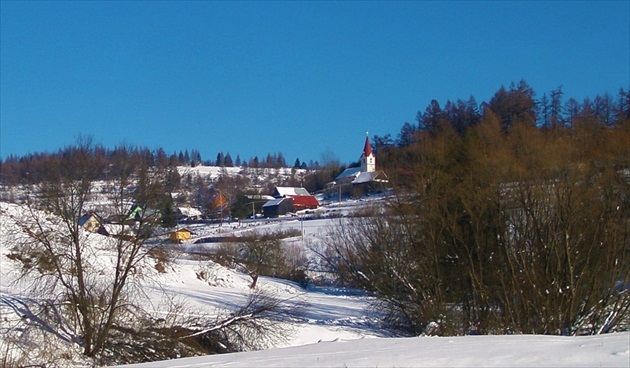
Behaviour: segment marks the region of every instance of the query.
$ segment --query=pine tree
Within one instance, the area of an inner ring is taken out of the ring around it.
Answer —
[[[560,86],[551,92],[550,97],[551,95],[550,108],[550,122],[552,127],[558,127],[564,124],[561,117],[562,111],[562,98],[563,94],[562,90],[562,86]]]
[[[227,167],[232,167],[234,166],[233,161],[229,152],[225,155],[224,162],[224,166]]]

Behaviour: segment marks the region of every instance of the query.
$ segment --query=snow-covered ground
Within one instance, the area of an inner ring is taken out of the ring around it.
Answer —
[[[127,367],[181,368],[188,367],[386,367],[628,367],[630,363],[629,349],[630,333],[617,333],[605,335],[582,337],[537,336],[533,335],[444,337],[390,338],[369,338],[354,340],[343,339],[296,347],[201,357],[187,358],[176,360],[133,365]]]
[[[370,297],[359,292],[325,287],[311,287],[304,289],[291,282],[264,277],[259,280],[258,287],[284,300],[297,301],[306,305],[301,320],[286,322],[291,332],[284,341],[278,342],[269,350],[191,358],[127,366],[150,367],[394,367],[514,366],[523,367],[630,367],[630,336],[628,332],[598,336],[582,337],[538,336],[533,335],[399,338],[390,337],[378,327],[377,317],[370,308]],[[344,221],[343,217],[339,219],[320,219],[303,221],[298,218],[275,221],[246,222],[217,225],[194,225],[196,238],[184,244],[173,246],[180,254],[166,269],[165,273],[158,272],[152,267],[146,268],[147,277],[143,287],[150,300],[149,305],[158,314],[167,300],[181,302],[187,309],[211,313],[223,309],[236,308],[244,303],[250,293],[248,276],[234,272],[216,264],[197,260],[185,255],[184,251],[201,247],[194,241],[200,237],[222,234],[231,235],[250,230],[299,229],[304,235],[288,240],[297,246],[313,248],[326,233],[326,228],[338,221]],[[22,317],[14,304],[27,299],[21,284],[14,284],[16,265],[8,257],[11,235],[10,220],[2,214],[19,214],[20,208],[0,202],[0,331],[17,326]],[[356,206],[363,206],[363,201],[329,205],[327,211],[345,212]],[[64,351],[66,355],[79,350],[69,347]],[[57,341],[58,346],[63,346],[64,341]],[[3,336],[0,332],[0,347]],[[1,356],[9,351],[0,351]]]

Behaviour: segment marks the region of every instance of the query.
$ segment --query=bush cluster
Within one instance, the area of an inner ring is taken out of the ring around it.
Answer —
[[[525,122],[515,122],[507,132],[498,116],[488,109],[479,123],[461,133],[448,124],[416,134],[413,144],[389,152],[389,169],[397,196],[390,204],[387,215],[346,220],[330,233],[326,258],[335,271],[347,282],[374,292],[391,325],[414,334],[520,333],[567,334],[588,334],[612,331],[619,327],[630,311],[628,284],[630,280],[630,167],[628,151],[630,128],[627,117],[622,117],[614,127],[603,126],[588,119],[576,119],[572,127],[540,128]]]

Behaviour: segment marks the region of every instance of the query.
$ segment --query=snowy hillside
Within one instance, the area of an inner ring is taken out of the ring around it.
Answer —
[[[212,262],[195,260],[183,252],[187,249],[199,249],[194,240],[176,247],[174,259],[166,268],[165,272],[157,272],[153,260],[147,260],[138,272],[136,288],[142,289],[148,299],[144,303],[151,312],[157,315],[166,314],[175,304],[181,313],[220,314],[243,305],[251,293],[248,276],[234,272]],[[360,293],[328,288],[309,287],[308,291],[291,282],[262,277],[257,288],[289,303],[299,303],[305,306],[299,321],[287,321],[285,326],[289,334],[283,339],[274,342],[274,347],[287,347],[341,339],[352,339],[384,335],[376,326],[376,318],[372,317],[368,307],[370,298]],[[41,362],[45,355],[48,361],[59,359],[73,365],[87,364],[81,360],[78,347],[70,342],[71,338],[62,331],[50,334],[42,348],[29,351],[10,350],[14,346],[12,339],[25,338],[21,333],[25,316],[35,312],[35,308],[28,305],[33,301],[27,290],[34,280],[30,278],[18,280],[20,263],[10,259],[15,259],[15,250],[11,247],[17,233],[12,219],[23,217],[25,209],[15,205],[0,202],[0,218],[2,225],[0,236],[3,240],[0,244],[0,312],[2,319],[0,345],[4,354],[21,357],[20,363]],[[221,226],[214,225],[205,229],[200,224],[196,229],[200,235],[223,234],[228,232],[235,234],[255,228],[261,229],[282,228],[303,228],[306,237],[319,236],[330,220],[308,221],[305,226],[296,220],[279,223],[253,222],[237,226],[233,224]],[[111,238],[86,234],[97,250],[100,242],[108,242]],[[99,262],[107,266],[107,257],[101,252]],[[31,325],[37,322],[35,315],[28,317],[34,321]],[[53,347],[53,351],[43,351],[45,347]]]
[[[523,336],[473,336],[449,338],[422,337],[414,338],[393,338],[379,328],[376,312],[370,309],[371,297],[355,291],[313,286],[304,289],[291,282],[262,277],[257,287],[287,302],[300,302],[304,307],[301,317],[283,322],[288,334],[284,339],[273,341],[267,350],[181,359],[128,366],[151,367],[191,367],[214,366],[259,367],[366,367],[422,366],[439,367],[464,366],[537,366],[588,367],[595,366],[620,367],[629,365],[630,336],[627,332],[591,337]],[[198,238],[220,234],[236,235],[250,230],[297,229],[304,235],[287,241],[303,248],[315,248],[333,222],[343,221],[343,214],[366,203],[356,201],[330,206],[321,211],[342,215],[340,219],[266,221],[194,226],[196,237],[181,245],[172,246],[175,256],[163,272],[158,272],[151,260],[142,266],[137,281],[146,298],[145,305],[153,314],[172,313],[171,306],[178,305],[177,313],[194,313],[217,314],[236,308],[244,303],[250,294],[249,276],[229,270],[212,262],[199,260],[185,253],[211,244],[194,244]],[[46,337],[15,343],[12,338],[28,339],[30,335],[20,334],[25,325],[37,324],[29,306],[33,299],[24,292],[32,280],[16,282],[19,271],[18,264],[9,258],[16,229],[12,224],[12,218],[20,217],[24,208],[0,202],[0,273],[0,312],[2,321],[0,328],[0,361],[17,361],[22,365],[47,363],[51,366],[80,366],[89,364],[65,330],[52,330]],[[109,238],[90,235],[95,247]]]
[[[254,188],[262,189],[263,185],[271,183],[276,184],[284,181],[293,176],[301,183],[308,171],[305,169],[281,168],[256,168],[234,167],[205,166],[200,165],[195,167],[183,166],[178,166],[177,171],[182,178],[189,179],[201,178],[210,182],[216,182],[222,176],[232,177],[232,178],[240,176],[246,178]]]

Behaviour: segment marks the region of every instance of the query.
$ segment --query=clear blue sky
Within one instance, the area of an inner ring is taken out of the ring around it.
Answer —
[[[345,164],[359,159],[366,131],[372,135],[398,134],[403,122],[411,122],[434,98],[442,105],[448,100],[475,98],[478,103],[489,100],[500,87],[523,79],[541,96],[562,85],[566,97],[583,98],[630,88],[630,1],[561,1],[344,2],[124,1],[89,2],[85,1],[1,1],[0,104],[0,157],[55,150],[75,142],[78,136],[92,136],[95,141],[111,148],[121,143],[165,149],[167,153],[187,149],[199,149],[203,159],[215,159],[219,151],[248,158],[282,151],[288,162],[316,160],[331,154]]]

